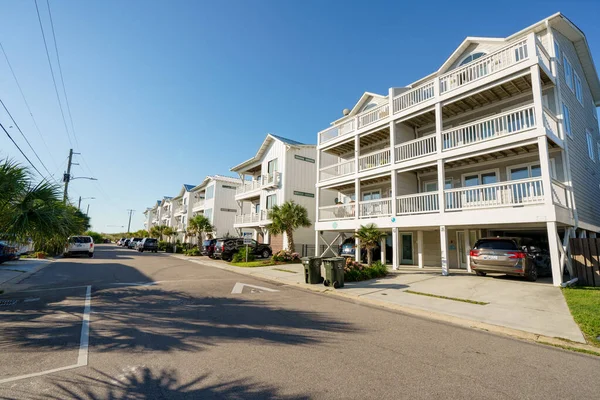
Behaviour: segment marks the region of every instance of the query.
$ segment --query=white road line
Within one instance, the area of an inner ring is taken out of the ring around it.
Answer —
[[[262,287],[254,285],[237,282],[233,288],[232,292],[230,293],[235,294],[241,294],[243,290],[244,286],[250,287],[255,289],[262,290],[269,292],[278,292],[278,290]]]
[[[152,286],[157,284],[157,282],[135,282],[127,283],[123,282],[120,282],[116,283],[112,283],[109,285],[122,286]]]
[[[89,333],[90,310],[91,308],[91,285],[87,286],[83,317],[82,320],[82,324],[80,342],[80,346],[77,365],[81,366],[86,366],[88,362]]]
[[[0,380],[0,384],[11,382],[24,379],[31,378],[62,371],[77,368],[81,366],[77,364],[74,365],[72,365],[58,368],[29,374],[17,376]]]
[[[30,302],[38,301],[40,300],[39,296],[38,298],[29,298],[24,300],[25,303]]]

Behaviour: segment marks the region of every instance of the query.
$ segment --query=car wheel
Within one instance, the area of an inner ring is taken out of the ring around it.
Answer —
[[[262,256],[264,258],[268,258],[270,257],[270,253],[266,248],[264,251],[263,249]]]
[[[486,276],[486,273],[481,271],[475,271],[476,275],[479,276]]]
[[[528,281],[534,282],[536,281],[538,277],[537,269],[534,265],[527,274],[526,277]]]
[[[88,253],[88,257],[91,258],[93,258],[94,254],[95,253]]]

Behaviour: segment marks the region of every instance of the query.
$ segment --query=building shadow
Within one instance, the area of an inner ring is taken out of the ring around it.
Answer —
[[[43,396],[17,390],[18,394],[27,398],[38,399],[61,399],[95,400],[106,399],[116,400],[123,399],[265,399],[308,399],[308,396],[290,396],[282,395],[277,388],[271,385],[256,382],[248,378],[241,378],[233,380],[226,380],[219,378],[217,383],[209,374],[200,375],[196,378],[186,382],[180,380],[176,371],[164,369],[153,371],[149,368],[143,368],[118,378],[116,378],[95,369],[91,370],[88,374],[93,376],[79,375],[74,377],[53,379],[51,388],[45,392]],[[23,397],[11,397],[15,399]]]

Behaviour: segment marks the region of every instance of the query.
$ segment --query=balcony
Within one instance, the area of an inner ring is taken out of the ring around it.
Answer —
[[[279,186],[281,178],[281,173],[276,171],[269,174],[265,175],[262,176],[261,183],[261,187],[264,189],[275,188]]]
[[[326,142],[353,132],[383,120],[390,116],[389,103],[387,102],[374,108],[362,112],[351,119],[341,124],[332,127],[320,132],[319,135],[319,144]]]
[[[435,135],[429,135],[424,137],[399,144],[395,146],[395,161],[398,162],[405,161],[417,158],[436,153],[436,139]]]
[[[192,204],[192,210],[194,211],[198,211],[204,208],[205,204],[205,199],[199,199]]]
[[[390,164],[391,156],[391,152],[389,146],[388,148],[381,150],[376,151],[359,157],[359,171],[362,171],[374,168],[385,166]]]
[[[364,201],[359,201],[359,218],[370,218],[377,217],[388,216],[392,215],[392,202],[391,198],[383,198],[385,199],[380,199]]]
[[[397,207],[397,215],[407,215],[431,213],[435,213],[439,212],[439,196],[437,191],[433,192],[429,192],[400,196],[396,197]]]
[[[503,182],[493,184],[481,185],[463,188],[445,190],[445,207],[446,211],[454,211],[474,209],[507,207],[508,206],[521,206],[533,204],[539,204],[544,202],[544,196],[542,182],[542,178],[527,179]]]
[[[235,220],[235,224],[238,225],[246,224],[247,225],[257,225],[267,223],[271,221],[268,218],[268,213],[266,210],[262,210],[258,213],[253,213],[236,215]]]
[[[356,203],[351,203],[349,204],[340,204],[331,206],[327,206],[319,207],[319,221],[337,220],[348,219],[355,219],[355,213]]]
[[[323,181],[335,178],[352,174],[355,172],[355,164],[354,159],[343,161],[336,164],[320,168],[319,173],[319,180]]]
[[[260,177],[257,179],[249,181],[245,181],[242,185],[236,188],[236,196],[242,194],[246,194],[253,191],[258,190],[261,188],[261,184]]]

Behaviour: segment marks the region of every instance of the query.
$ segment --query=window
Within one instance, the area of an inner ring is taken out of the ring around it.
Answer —
[[[277,171],[277,167],[278,167],[277,163],[277,159],[272,159],[274,160],[269,161],[267,166],[267,170],[268,174],[272,174],[272,173]]]
[[[594,119],[598,119],[596,106],[593,100],[592,101],[592,111]]]
[[[205,197],[206,200],[211,199],[214,197],[214,185],[210,185],[212,186],[208,186],[206,190]]]
[[[568,107],[566,106],[564,102],[562,103],[563,113],[563,120],[564,130],[570,138],[571,137],[572,137],[570,114]]]
[[[560,48],[559,44],[555,39],[554,41],[554,52],[555,58],[558,64],[562,63],[561,62],[560,55]]]
[[[184,206],[187,205],[187,198],[184,198],[183,200],[183,204]]]
[[[588,154],[590,159],[595,162],[595,158],[593,146],[593,140],[592,133],[588,130],[586,128],[586,137],[588,150]]]
[[[485,55],[486,54],[482,52],[478,52],[468,56],[460,62],[459,66],[461,66],[471,62]]]
[[[182,224],[185,228],[186,224],[186,216],[183,216],[182,219]]]
[[[267,210],[272,209],[273,206],[277,204],[277,199],[276,194],[274,194],[266,197],[266,206]]]
[[[380,199],[381,199],[381,193],[380,189],[375,191],[363,192],[362,195],[362,200],[365,201]]]
[[[575,89],[575,93],[576,97],[581,104],[583,105],[583,100],[582,85],[581,80],[580,78],[576,72],[574,72]]]
[[[572,66],[566,57],[566,56],[563,55],[564,68],[565,80],[568,87],[573,91],[574,89],[573,77],[573,73]]]
[[[254,205],[254,212],[255,214],[259,214],[260,212],[260,204],[258,203]]]
[[[428,181],[424,182],[424,192],[434,192],[438,190],[438,187],[437,180],[432,180],[434,181]],[[444,189],[452,189],[452,179],[446,179],[445,182]]]
[[[209,220],[211,224],[213,223],[212,216],[212,209],[208,209],[204,210],[204,216]]]

